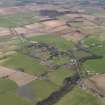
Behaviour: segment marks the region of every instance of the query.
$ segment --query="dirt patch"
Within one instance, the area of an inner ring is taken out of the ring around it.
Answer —
[[[89,79],[88,81],[87,79],[88,87],[94,91],[94,92],[98,93],[98,95],[105,98],[105,74],[100,74],[102,75],[97,75],[90,78]]]
[[[41,24],[43,24],[47,27],[52,28],[59,27],[64,25],[66,24],[62,21],[58,20],[52,20],[50,21],[46,21]]]
[[[0,67],[0,78],[7,78],[15,82],[17,82],[15,83],[19,86],[22,86],[27,84],[31,82],[32,81],[37,79],[38,78],[34,76],[20,71],[13,70],[8,68],[2,67]]]

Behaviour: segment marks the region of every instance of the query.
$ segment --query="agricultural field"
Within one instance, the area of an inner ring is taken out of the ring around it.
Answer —
[[[22,27],[26,25],[32,24],[38,21],[39,20],[37,14],[36,16],[37,13],[33,11],[29,12],[19,12],[21,13],[17,12],[19,13],[10,14],[6,14],[2,15],[1,13],[0,18],[0,27],[5,27],[9,28],[14,27]]]
[[[67,41],[63,38],[59,38],[59,36],[49,35],[39,35],[41,36],[37,36],[29,38],[30,39],[33,41],[37,41],[42,42],[49,43],[57,47],[58,48],[60,48],[62,50],[66,50],[71,48],[75,45],[74,44],[72,40],[71,41]]]
[[[105,15],[104,11],[105,9],[105,5],[103,0],[93,0],[95,1],[87,0],[39,0],[1,0],[0,3],[0,105],[105,105],[105,42]]]
[[[21,103],[21,105],[32,105],[32,102],[29,101],[17,95],[16,92],[17,85],[13,82],[7,79],[6,80],[2,79],[0,79],[0,103],[3,105],[11,105],[12,104],[17,105]]]
[[[72,90],[73,91],[69,93],[63,97],[61,101],[60,101],[56,104],[54,105],[63,105],[69,103],[71,105],[77,105],[75,104],[81,105],[85,105],[83,104],[88,105],[104,105],[104,103],[101,103],[101,100],[97,100],[97,98],[93,96],[92,97],[92,93],[87,91],[81,90],[80,88],[76,87],[76,88]],[[76,97],[76,101],[75,99]]]
[[[104,55],[105,49],[105,41],[104,41],[100,39],[97,39],[99,38],[92,36],[94,37],[90,37],[85,40],[86,46],[89,47],[90,51],[94,54],[100,55],[103,56],[102,59],[92,60],[94,61],[88,61],[84,63],[84,66],[87,66],[85,68],[93,72],[100,73],[105,73],[105,69],[104,71],[105,65],[104,66],[105,58],[105,53]]]
[[[3,66],[7,68],[14,69],[14,70],[30,74],[30,75],[39,76],[40,79],[40,76],[46,74],[46,76],[41,79],[37,80],[34,81],[27,85],[32,88],[32,90],[35,95],[33,101],[35,103],[44,99],[48,96],[54,91],[59,88],[62,84],[65,78],[66,77],[67,77],[73,74],[73,71],[68,69],[63,68],[63,67],[58,69],[58,70],[49,69],[48,67],[42,64],[40,64],[40,62],[38,60],[26,55],[22,54],[22,52],[17,52],[10,56],[7,56],[7,60],[1,63],[1,66]],[[61,48],[60,49],[64,50],[64,46],[63,43],[64,41],[64,44],[71,45],[71,41],[70,44],[68,41],[66,44],[66,40],[62,38],[61,37],[58,43],[57,39],[58,40],[56,36],[43,35],[41,36],[36,36],[36,39],[35,37],[29,38],[29,40],[33,39],[33,41],[37,41],[44,42],[51,44],[53,43],[56,44],[57,48]],[[62,62],[62,58],[61,60],[59,59],[58,61],[57,59],[55,63],[55,60],[51,61],[55,64],[59,64],[57,63],[61,64],[65,62]],[[21,45],[18,40],[19,39],[15,39],[15,41],[17,41],[17,45],[19,45],[23,47],[23,46],[24,45],[28,43],[27,42],[23,43],[24,44],[22,46],[22,42]],[[46,94],[46,89],[47,88],[48,88],[47,91],[48,90]],[[43,79],[45,78],[45,80],[41,80]],[[62,45],[59,44],[62,43]],[[67,59],[66,63],[68,61]],[[45,88],[43,88],[43,87],[47,87]],[[16,42],[14,43],[16,44]],[[57,43],[54,43],[55,42]]]
[[[2,64],[4,66],[12,68],[17,70],[22,69],[24,69],[25,72],[35,75],[39,75],[44,73],[44,72],[48,71],[48,68],[43,66],[44,65],[40,65],[37,61],[32,58],[26,56],[20,53],[21,54],[18,53],[16,54],[15,54]]]
[[[74,71],[72,69],[61,67],[56,70],[52,69],[50,69],[46,66],[40,63],[40,61],[29,56],[22,54],[22,52],[18,52],[10,56],[9,56],[7,60],[1,63],[2,66],[16,70],[22,72],[20,71],[27,73],[31,75],[37,76],[41,79],[39,80],[35,80],[30,83],[27,85],[25,85],[32,88],[30,90],[33,92],[31,93],[30,94],[32,102],[36,103],[43,100],[47,97],[53,92],[58,89],[59,89],[60,85],[61,87],[63,83],[65,78],[73,75],[74,73]],[[95,101],[98,100],[94,97],[96,96],[92,96],[91,93],[81,91],[78,87],[71,92],[64,96],[61,101],[58,102],[57,105],[61,105],[63,102],[63,104],[68,103],[68,100],[73,99],[75,100],[71,102],[73,103],[71,104],[75,105],[77,101],[77,103],[79,103],[82,105],[85,103],[87,104],[87,101],[91,99],[92,98],[93,102],[88,104],[90,105],[95,103],[98,105],[104,105],[100,103],[102,102],[100,101]],[[69,41],[66,41],[65,39],[54,36],[48,35],[40,35],[42,36],[38,36],[30,38],[28,39],[37,42],[49,43],[51,45],[55,46],[61,50],[61,51],[65,51],[71,48],[73,48],[74,45],[73,42]],[[70,62],[68,58],[56,58],[56,57],[52,60],[49,61],[53,63],[54,64],[61,64],[65,63]],[[90,54],[83,51],[78,50],[75,54],[78,59],[82,57],[87,56]],[[91,45],[91,43],[93,43],[89,40],[87,38],[85,42],[87,46]],[[22,46],[26,44],[27,46],[28,42],[22,43],[20,44],[19,43],[18,38],[17,40],[17,45],[18,45]],[[80,103],[81,102],[79,97],[84,97],[85,95],[85,99],[86,98],[83,103]],[[93,62],[91,61],[87,61],[84,65],[86,65],[86,68],[88,64],[87,62]],[[28,98],[26,96],[22,96],[26,99]],[[76,96],[78,99],[76,102],[75,98]],[[68,97],[69,94],[70,99],[64,97]],[[45,75],[45,77],[40,77],[40,76]],[[46,88],[47,88],[48,91],[46,93]],[[96,53],[98,52],[93,52]],[[42,87],[47,87],[45,88]],[[82,92],[83,94],[80,93]],[[88,42],[90,41],[90,43]],[[94,51],[93,49],[92,51]],[[15,88],[16,90],[16,87]],[[19,94],[20,96],[20,93]]]

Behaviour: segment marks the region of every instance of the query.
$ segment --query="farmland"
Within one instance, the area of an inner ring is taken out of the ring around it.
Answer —
[[[13,57],[12,57],[2,64],[5,66],[13,68],[18,70],[19,69],[24,69],[25,71],[25,72],[35,75],[43,74],[44,72],[48,70],[47,67],[41,66],[38,62],[33,59],[21,54],[15,54],[17,55],[13,55]]]
[[[105,21],[104,4],[101,3],[104,1],[94,0],[95,1],[87,0],[59,0],[55,1],[49,0],[7,0],[1,0],[0,3],[0,105],[105,105],[105,68]]]
[[[38,77],[39,79],[40,77],[41,75],[45,75],[45,77],[41,77],[43,79],[36,80],[30,83],[29,83],[28,87],[29,85],[32,89],[34,95],[35,93],[35,97],[33,102],[36,103],[39,101],[41,101],[47,97],[53,92],[58,89],[59,89],[60,86],[62,86],[62,84],[65,78],[74,74],[74,71],[63,67],[59,68],[55,71],[52,67],[52,69],[50,69],[46,66],[42,64],[40,64],[40,60],[35,59],[30,56],[28,56],[21,53],[23,52],[17,52],[11,56],[5,61],[0,64],[8,68],[14,69],[18,71],[20,71],[24,70],[24,72]],[[40,35],[42,36],[38,36],[30,38],[28,39],[37,42],[49,43],[51,46],[51,44],[55,46],[61,50],[64,51],[68,50],[69,48],[73,48],[74,45],[72,41],[66,41],[65,39],[54,36],[46,35]],[[89,103],[89,105],[96,103],[98,105],[103,105],[100,101],[96,101],[96,98],[89,93],[85,92],[83,92],[83,96],[81,95],[81,90],[77,88],[78,89],[74,89],[72,93],[68,94],[62,98],[62,100],[57,103],[58,105],[64,103],[68,103],[68,101],[69,99],[64,97],[68,97],[69,94],[72,100],[73,97],[74,99],[74,101],[72,101],[72,104],[75,105],[75,97],[79,97],[81,96],[81,99],[84,95],[87,100],[84,100],[84,102],[80,104],[82,105],[87,102],[90,98],[90,96],[93,100],[94,98],[93,103]],[[54,64],[60,64],[67,63],[69,59],[68,58],[62,61],[62,59],[61,60],[57,58],[56,58],[50,61]],[[78,51],[74,54],[76,54],[77,58],[81,58],[83,56],[89,55],[89,54],[83,51]],[[88,61],[83,65],[89,65],[91,67],[87,62],[94,62],[92,61]],[[77,103],[81,102],[79,98],[78,98]],[[48,91],[46,93],[46,88],[47,88]],[[46,86],[48,86],[45,88],[42,88]],[[93,70],[96,70],[94,67]],[[96,53],[98,52],[93,52]],[[25,44],[27,44],[26,42]],[[82,56],[81,54],[82,52]],[[43,80],[44,79],[46,80]],[[79,93],[80,91],[80,94]],[[27,100],[27,97],[26,98]]]
[[[92,70],[94,72],[100,73],[104,73],[104,71],[105,65],[104,67],[105,57],[104,53],[105,51],[105,41],[101,41],[101,39],[98,40],[97,38],[91,37],[87,39],[86,40],[86,45],[89,46],[90,46],[90,48],[91,52],[95,54],[102,55],[103,57],[104,58],[92,61],[88,61],[84,64],[87,68],[88,69]]]
[[[90,92],[86,91],[82,91],[77,87],[71,92],[73,93],[68,93],[67,95],[63,97],[63,99],[56,104],[54,105],[60,105],[70,103],[70,105],[77,105],[75,104],[84,105],[82,104],[89,105],[95,105],[93,104],[98,105],[100,105],[100,103],[97,99],[96,97],[92,96],[92,94]],[[75,102],[75,97],[77,99]],[[68,97],[69,97],[69,98],[68,99]],[[92,101],[89,101],[90,100]],[[103,104],[102,103],[102,105],[103,105]]]
[[[26,12],[20,13],[10,14],[0,15],[0,27],[18,27],[21,26],[19,27],[26,25],[34,23],[37,21],[38,21],[38,17],[35,17],[35,12],[34,11],[32,12]]]
[[[15,83],[9,80],[6,80],[0,79],[0,89],[1,87],[0,96],[0,100],[1,104],[5,105],[9,105],[13,104],[16,105],[20,104],[20,103],[24,105],[24,104],[28,105],[32,105],[32,103],[16,95],[16,87],[17,87]]]

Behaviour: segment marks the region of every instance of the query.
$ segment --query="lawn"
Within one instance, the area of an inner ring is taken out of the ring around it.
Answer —
[[[94,96],[92,95],[93,94],[87,91],[79,89],[81,88],[75,87],[77,88],[75,88],[70,92],[63,97],[58,103],[54,104],[55,105],[103,105],[105,104],[101,103],[101,101]]]

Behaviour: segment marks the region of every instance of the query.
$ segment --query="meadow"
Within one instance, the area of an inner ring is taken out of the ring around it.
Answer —
[[[38,36],[34,36],[30,38],[31,40],[41,42],[52,44],[54,46],[62,50],[66,50],[72,48],[74,45],[73,41],[68,41],[63,38],[59,36],[49,35],[42,35]]]
[[[97,37],[92,36],[88,38],[84,41],[86,45],[87,46],[88,46],[91,52],[92,53],[97,55],[101,55],[102,57],[102,59],[89,60],[84,63],[84,67],[89,71],[91,71],[97,73],[105,73],[105,68],[104,70],[105,66],[105,63],[104,65],[105,59],[105,41],[102,41]]]
[[[88,91],[82,90],[78,87],[75,87],[75,88],[61,99],[58,103],[54,104],[55,105],[68,105],[66,104],[71,105],[104,105],[104,103],[100,102],[102,101],[96,98],[96,97],[92,95],[92,93]]]
[[[21,105],[33,105],[31,101],[27,100],[26,99],[22,97],[17,95],[16,92],[17,85],[13,82],[7,79],[0,79],[0,104],[3,105],[19,105],[21,102]]]
[[[37,16],[35,15],[38,14],[34,11],[29,11],[31,12],[19,12],[12,14],[8,14],[0,15],[0,27],[23,27],[25,25],[32,24],[38,21],[39,20]]]
[[[35,75],[40,75],[49,70],[48,69],[47,67],[40,64],[39,62],[32,58],[20,53],[17,53],[12,56],[6,61],[2,63],[2,65],[8,67],[8,68],[12,68],[16,70],[18,70],[21,69],[19,70],[23,69],[24,71],[24,72]]]

